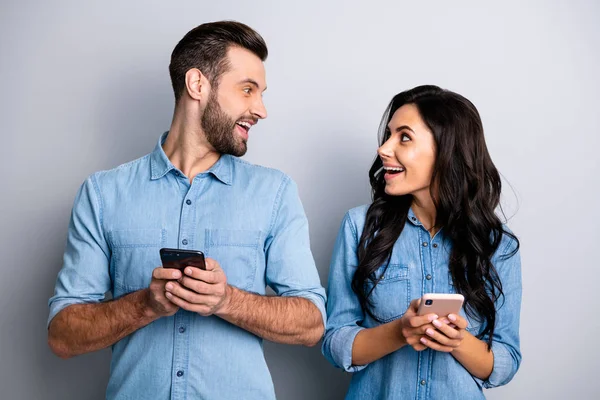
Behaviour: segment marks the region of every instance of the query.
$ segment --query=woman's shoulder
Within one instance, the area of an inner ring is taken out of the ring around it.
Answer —
[[[500,242],[498,247],[496,251],[496,255],[502,257],[510,257],[515,254],[519,250],[520,246],[520,241],[516,235],[506,224],[502,224],[502,229]]]
[[[356,235],[361,232],[364,226],[367,213],[370,204],[363,205],[352,208],[346,212],[342,220],[341,227],[342,230],[350,230]]]

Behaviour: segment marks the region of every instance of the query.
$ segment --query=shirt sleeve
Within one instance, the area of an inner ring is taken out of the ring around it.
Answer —
[[[360,324],[365,318],[358,298],[351,288],[352,278],[358,264],[357,252],[358,240],[357,230],[351,219],[350,214],[347,213],[341,225],[334,248],[330,269],[328,284],[328,302],[327,306],[328,320],[324,340],[322,346],[322,353],[333,365],[348,372],[356,372],[364,369],[367,365],[352,365],[352,347],[356,336],[363,328]]]
[[[504,295],[496,301],[496,325],[492,340],[492,350],[494,358],[492,373],[486,381],[476,379],[484,388],[491,388],[504,385],[511,381],[519,368],[522,358],[520,348],[519,328],[522,287],[520,254],[518,250],[516,241],[505,234],[501,246],[502,251],[497,251],[492,260],[501,281]],[[481,340],[487,341],[489,337],[485,337]]]
[[[68,232],[66,248],[64,254],[62,267],[59,272],[53,296],[49,300],[49,315],[47,325],[62,310],[69,305],[85,303],[96,303],[104,300],[106,292],[110,291],[109,257],[110,251],[102,229],[102,209],[98,186],[95,176],[91,176],[84,183],[79,190],[73,206]]]
[[[270,232],[267,239],[266,254],[266,282],[274,291],[278,295],[300,297],[308,299],[317,307],[322,316],[324,327],[326,323],[326,314],[325,307],[326,297],[325,290],[322,286],[310,247],[308,222],[298,194],[297,185],[286,175],[281,184],[276,199]]]

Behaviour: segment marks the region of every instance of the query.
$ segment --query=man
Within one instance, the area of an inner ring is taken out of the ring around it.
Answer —
[[[202,24],[185,35],[171,55],[170,73],[177,103],[170,130],[162,135],[153,153],[112,170],[95,173],[82,185],[73,208],[63,266],[58,276],[55,293],[49,302],[49,346],[62,359],[112,346],[112,363],[106,398],[157,399],[205,398],[210,399],[268,399],[276,397],[262,350],[262,339],[283,343],[315,345],[323,335],[325,292],[321,286],[309,245],[307,221],[294,183],[279,171],[249,164],[237,158],[245,154],[250,129],[267,115],[261,96],[266,87],[264,64],[268,51],[261,36],[244,24],[229,21]],[[187,266],[184,271],[160,267],[159,249],[163,247],[201,250],[207,255],[206,270]],[[279,296],[264,296],[267,284]],[[114,301],[103,301],[107,291],[113,292]]]

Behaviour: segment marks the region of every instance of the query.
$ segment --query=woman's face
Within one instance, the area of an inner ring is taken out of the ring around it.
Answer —
[[[416,106],[412,104],[406,104],[395,111],[387,127],[389,134],[389,138],[378,150],[378,154],[383,163],[385,171],[384,177],[386,182],[385,193],[396,196],[409,194],[415,196],[423,194],[429,195],[432,173],[434,168],[436,148],[435,141],[432,133],[423,121]]]

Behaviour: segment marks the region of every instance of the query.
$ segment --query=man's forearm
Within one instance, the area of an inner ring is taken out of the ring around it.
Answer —
[[[249,293],[231,286],[227,286],[229,292],[227,302],[215,315],[264,339],[280,343],[313,346],[317,344],[324,332],[323,320],[319,309],[308,299],[296,297],[272,296],[265,296]]]
[[[66,358],[102,349],[115,343],[140,328],[159,318],[146,307],[146,296],[148,296],[148,288],[130,294],[119,299],[96,304],[76,304],[68,306],[56,315],[50,323],[48,335],[48,343],[53,352],[61,358]]]

